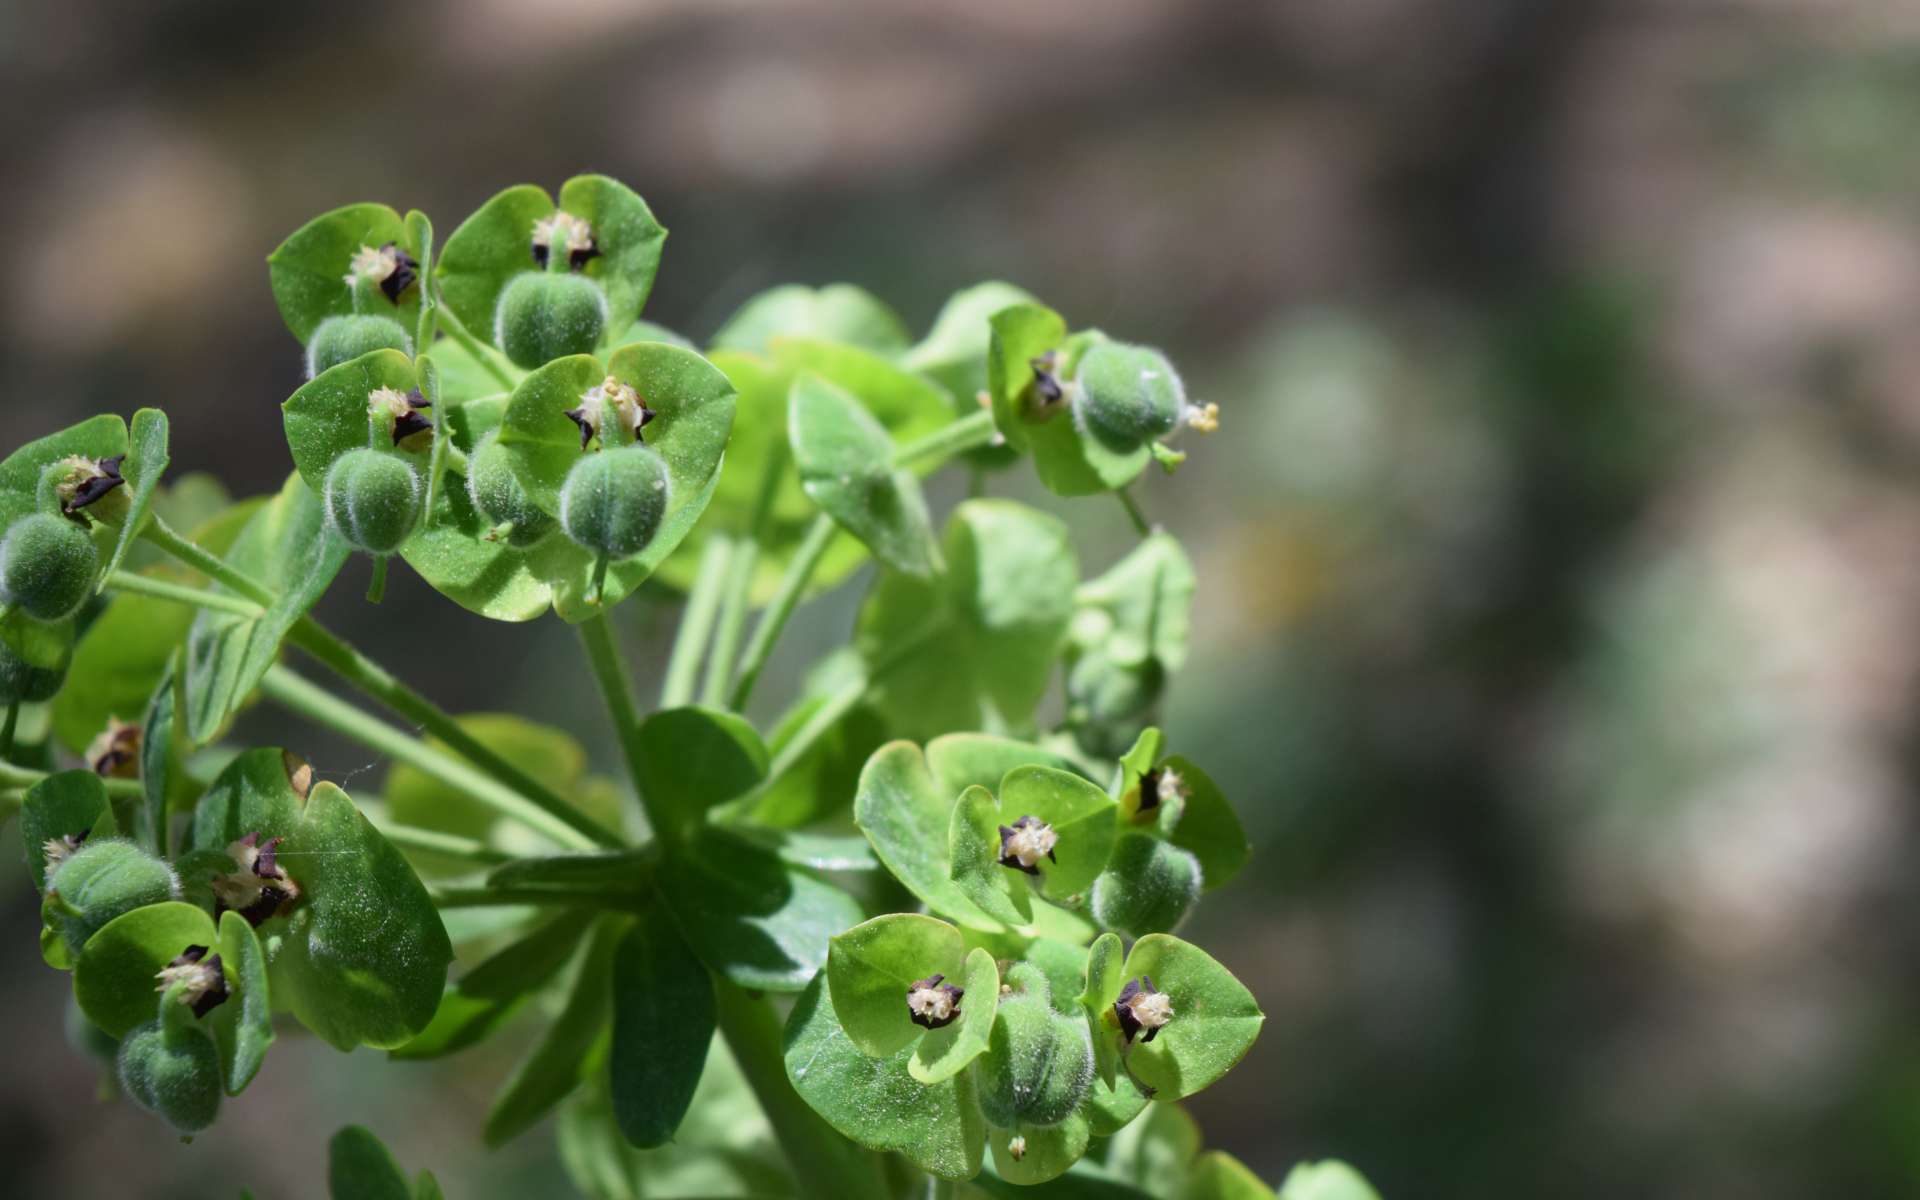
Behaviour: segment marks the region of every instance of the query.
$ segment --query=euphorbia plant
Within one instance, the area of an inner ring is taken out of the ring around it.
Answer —
[[[72,974],[81,1043],[107,1056],[124,1095],[190,1135],[253,1080],[286,1017],[342,1050],[373,1045],[404,1061],[450,1054],[492,1038],[526,1007],[558,1011],[493,1100],[482,1136],[497,1145],[559,1108],[562,1158],[583,1191],[621,1197],[676,1186],[837,1197],[922,1195],[927,1186],[1237,1197],[1258,1181],[1198,1141],[1175,1105],[1233,1068],[1263,1021],[1254,997],[1208,952],[1172,934],[1201,894],[1229,882],[1248,857],[1240,824],[1216,785],[1147,723],[1185,658],[1193,572],[1174,535],[1149,529],[1125,490],[1150,464],[1180,465],[1169,438],[1217,424],[1158,351],[1081,330],[1006,283],[959,292],[917,344],[882,303],[854,287],[776,289],[750,302],[700,350],[641,317],[666,234],[643,201],[616,180],[587,176],[500,193],[437,246],[427,217],[362,203],[316,217],[269,257],[271,288],[310,375],[281,406],[294,472],[275,495],[234,503],[202,476],[170,482],[165,413],[95,416],[15,450],[0,466],[0,701],[6,704],[4,789],[44,903],[43,957]],[[517,716],[447,714],[307,614],[361,554],[378,602],[394,556],[450,600],[494,620],[572,623],[629,769],[631,806],[564,732]],[[741,715],[795,606],[872,560],[876,571],[848,645],[826,654],[770,731]],[[1059,496],[1118,494],[1142,535],[1138,548],[1089,580],[1055,516],[980,492],[1024,454]],[[262,698],[391,757],[378,793],[351,797],[289,750],[231,745],[233,716]],[[639,704],[608,612],[648,582],[687,596],[658,707]],[[437,1196],[430,1175],[411,1185],[364,1129],[334,1141],[335,1189]],[[973,471],[977,493],[935,524],[921,480],[949,464]],[[400,718],[377,719],[283,663],[288,647]],[[1039,716],[1057,673],[1066,695],[1057,721]],[[1300,1188],[1352,1176],[1313,1167]]]

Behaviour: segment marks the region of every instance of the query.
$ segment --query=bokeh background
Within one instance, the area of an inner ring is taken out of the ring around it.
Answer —
[[[309,215],[360,198],[427,209],[443,233],[500,186],[600,169],[636,185],[673,232],[649,317],[701,339],[762,286],[852,280],[890,299],[918,331],[949,292],[983,277],[1018,281],[1082,324],[1165,345],[1226,424],[1177,477],[1149,480],[1142,504],[1190,546],[1200,572],[1196,651],[1165,713],[1179,744],[1226,786],[1258,844],[1254,870],[1205,905],[1187,929],[1253,986],[1270,1018],[1248,1061],[1192,1105],[1209,1138],[1275,1180],[1300,1157],[1349,1158],[1392,1197],[1750,1197],[1920,1195],[1920,922],[1913,861],[1920,722],[1920,239],[1920,9],[1899,0],[966,0],[557,0],[286,5],[7,0],[0,10],[0,441],[12,445],[96,410],[163,404],[173,416],[175,470],[215,469],[239,495],[272,489],[289,469],[275,406],[300,380],[299,352],[274,313],[262,257]],[[64,981],[37,961],[33,897],[10,854],[0,880],[0,1192],[41,1196],[318,1196],[325,1134],[359,1119],[462,1197],[555,1195],[546,1134],[483,1155],[475,1131],[510,1057],[485,1053],[426,1068],[286,1038],[216,1131],[183,1148],[127,1106],[95,1107],[92,1069],[60,1037]],[[451,706],[536,711],[617,762],[558,622],[506,629],[469,617],[401,571],[384,608],[361,605],[350,574],[321,613]],[[811,645],[844,635],[861,582],[811,606],[761,695],[787,695]],[[329,777],[378,784],[367,754],[260,714],[242,732],[303,747]],[[1091,574],[1131,538],[1117,505],[1068,505]],[[621,610],[640,673],[659,673],[671,611],[644,599]],[[993,490],[1038,499],[1024,468]]]

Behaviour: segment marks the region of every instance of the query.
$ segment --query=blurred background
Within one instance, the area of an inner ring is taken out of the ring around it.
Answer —
[[[215,469],[238,495],[273,489],[289,468],[275,405],[300,382],[300,352],[274,312],[262,258],[310,215],[358,199],[428,210],[444,235],[498,188],[598,169],[634,184],[673,232],[648,316],[699,340],[763,286],[851,280],[889,299],[919,332],[949,292],[985,277],[1022,283],[1082,325],[1165,346],[1226,423],[1176,478],[1151,477],[1142,504],[1189,545],[1200,574],[1195,651],[1165,713],[1177,745],[1220,780],[1257,842],[1255,865],[1185,929],[1253,986],[1270,1018],[1248,1061],[1191,1105],[1209,1139],[1274,1181],[1300,1157],[1348,1158],[1390,1197],[1858,1197],[1920,1195],[1920,907],[1915,872],[1920,650],[1920,239],[1920,8],[1893,0],[1068,0],[906,4],[875,0],[492,0],[312,5],[12,0],[0,5],[0,440],[11,446],[97,410],[164,404],[174,419],[174,470]],[[0,1191],[43,1196],[318,1196],[326,1132],[362,1120],[457,1197],[553,1195],[552,1139],[540,1133],[485,1156],[476,1129],[515,1046],[423,1068],[285,1036],[252,1091],[187,1148],[128,1106],[93,1108],[93,1072],[60,1037],[65,981],[37,960],[32,892],[9,854],[0,881]],[[575,731],[608,769],[618,762],[562,625],[490,626],[399,571],[383,609],[362,605],[353,567],[320,614],[454,708],[517,707]],[[1132,540],[1118,506],[1045,500],[1024,467],[991,486],[1066,513],[1091,576]],[[761,696],[776,705],[820,642],[845,636],[861,580],[808,608]],[[379,780],[365,753],[259,714],[241,732],[303,748],[329,778]],[[646,599],[620,610],[639,672],[658,674],[673,627],[669,608]]]

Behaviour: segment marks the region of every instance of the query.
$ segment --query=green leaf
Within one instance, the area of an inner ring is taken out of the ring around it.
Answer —
[[[413,1200],[444,1200],[444,1194],[436,1178],[431,1171],[423,1169],[416,1177],[413,1194]]]
[[[220,950],[220,940],[213,921],[199,908],[176,900],[138,908],[113,919],[96,932],[81,950],[74,967],[74,996],[85,1015],[113,1038],[121,1038],[136,1027],[155,1020],[159,1002],[155,984],[157,974],[192,944]],[[230,998],[228,1003],[238,1008],[241,1002]],[[238,974],[229,966],[230,979]]]
[[[1047,687],[1070,615],[1077,565],[1066,527],[1056,519],[1007,500],[970,500],[955,508],[942,539],[948,573],[933,584],[894,572],[882,576],[860,611],[856,644],[870,663],[893,663],[876,681],[872,704],[891,715],[901,735],[921,738],[997,725],[1017,729],[1027,726]],[[902,662],[892,662],[911,648],[913,652]]]
[[[576,895],[590,894],[607,904],[636,901],[646,896],[652,884],[655,861],[659,858],[658,847],[650,844],[634,850],[518,858],[494,870],[487,877],[487,886],[504,889],[540,889]]]
[[[798,991],[825,965],[828,940],[860,920],[860,909],[850,896],[809,873],[784,862],[758,844],[715,826],[706,826],[681,851],[665,857],[659,870],[660,892],[686,938],[711,969],[746,989],[784,992]]]
[[[487,958],[448,986],[431,1021],[420,1034],[389,1052],[390,1058],[411,1060],[441,1057],[481,1042],[505,1025],[568,963],[591,922],[591,911],[568,911],[543,924]]]
[[[811,373],[798,375],[791,390],[789,424],[793,453],[806,493],[825,511],[872,550],[876,558],[897,571],[929,578],[942,566],[925,501],[913,472],[893,469],[894,444],[883,426],[849,393]]]
[[[1138,788],[1142,778],[1160,759],[1164,743],[1164,736],[1158,728],[1149,726],[1139,734],[1133,746],[1119,760],[1118,778],[1115,787],[1115,797],[1131,815],[1138,812],[1137,794],[1130,802],[1126,797],[1128,793]]]
[[[412,1189],[393,1156],[371,1131],[361,1126],[353,1125],[342,1128],[329,1142],[328,1169],[329,1194],[332,1200],[413,1200]]]
[[[1176,774],[1185,793],[1167,840],[1193,854],[1201,865],[1205,890],[1212,890],[1230,881],[1245,865],[1251,853],[1250,843],[1233,809],[1213,780],[1190,760],[1176,755],[1164,761],[1163,768]]]
[[[143,408],[135,412],[130,432],[127,456],[121,467],[127,493],[127,508],[121,521],[114,547],[101,572],[100,589],[104,590],[107,576],[118,569],[146,522],[156,489],[170,460],[168,449],[169,423],[165,413],[156,408]]]
[[[298,389],[281,405],[287,444],[300,475],[316,494],[324,492],[329,467],[345,452],[370,446],[402,455],[424,477],[429,465],[427,447],[415,444],[429,439],[414,437],[397,447],[386,433],[377,437],[370,431],[369,396],[378,389],[390,389],[406,394],[420,385],[413,360],[399,351],[384,348],[332,367]]]
[[[1243,1164],[1228,1154],[1216,1150],[1203,1153],[1195,1161],[1187,1192],[1188,1200],[1273,1200],[1274,1193],[1262,1180]],[[1334,1193],[1326,1196],[1327,1200],[1338,1194],[1344,1200],[1359,1200],[1359,1193]],[[1306,1193],[1311,1196],[1322,1196],[1322,1191],[1317,1190]]]
[[[935,738],[926,745],[926,760],[937,790],[943,795],[956,797],[972,785],[996,791],[1008,773],[1021,766],[1042,766],[1072,771],[1077,769],[1070,758],[1034,744],[981,733],[954,733]]]
[[[951,880],[963,893],[989,915],[1010,925],[1026,926],[1032,922],[1031,893],[1023,873],[1000,863],[1001,821],[1012,821],[1012,816],[1003,816],[999,803],[988,789],[974,784],[961,793],[954,806],[948,831],[948,848]]]
[[[829,994],[840,1026],[864,1054],[884,1058],[918,1041],[925,1030],[911,1020],[906,998],[914,982],[939,974],[952,983],[961,985],[966,949],[959,931],[949,923],[921,914],[899,913],[879,916],[848,929],[830,941],[826,971]]]
[[[1093,1135],[1097,1137],[1111,1136],[1137,1118],[1149,1106],[1150,1100],[1128,1076],[1122,1075],[1111,1082],[1096,1075],[1082,1107],[1091,1124]]]
[[[903,323],[882,301],[855,285],[840,283],[816,289],[800,285],[782,285],[753,296],[725,322],[712,338],[713,348],[766,353],[776,338],[800,337],[842,342],[881,353],[894,354],[907,348],[909,336]]]
[[[1068,335],[1065,320],[1052,310],[1036,303],[1005,307],[989,317],[988,386],[995,425],[1010,447],[1025,453],[1030,449],[1034,431],[1041,427],[1027,417],[1025,401],[1035,378],[1031,361],[1058,347]],[[1065,418],[1065,414],[1055,414],[1056,420]]]
[[[360,1043],[383,1048],[402,1045],[427,1027],[440,1001],[452,949],[433,902],[403,856],[375,830],[340,788],[325,781],[311,788],[297,825],[285,835],[277,858],[304,893],[287,920],[286,938],[274,963],[276,994],[284,974],[286,998],[302,1023],[336,1048],[347,1050]]]
[[[987,1049],[998,1002],[1000,979],[994,956],[984,949],[977,947],[968,952],[960,978],[964,991],[958,1020],[948,1026],[926,1032],[919,1040],[909,1064],[909,1073],[923,1084],[938,1084],[960,1073]]]
[[[881,747],[869,759],[860,777],[854,808],[855,823],[867,837],[879,859],[902,885],[935,911],[969,927],[996,932],[1003,924],[985,912],[951,879],[948,840],[952,803],[937,791],[922,750],[911,742],[895,741]]]
[[[1014,1130],[991,1129],[988,1138],[996,1171],[1000,1177],[1013,1184],[1028,1186],[1045,1183],[1063,1174],[1087,1152],[1093,1127],[1084,1112],[1077,1110],[1065,1119],[1051,1126],[1022,1125]],[[1022,1151],[1017,1158],[1012,1151],[1015,1138],[1019,1138]]]
[[[124,420],[119,415],[103,414],[88,419],[22,446],[0,461],[0,532],[17,518],[38,509],[37,496],[41,475],[46,467],[65,458],[76,456],[99,459],[125,454],[127,449],[127,432]]]
[[[1076,600],[1097,618],[1084,632],[1087,644],[1097,643],[1111,661],[1122,666],[1137,666],[1155,660],[1169,672],[1178,671],[1186,661],[1191,624],[1191,605],[1196,586],[1196,574],[1182,546],[1170,535],[1160,531],[1149,536],[1115,566],[1080,588]],[[1083,641],[1084,612],[1075,622],[1075,641]]]
[[[1298,1164],[1291,1170],[1279,1189],[1278,1200],[1380,1200],[1378,1192],[1352,1167],[1338,1160],[1323,1160]]]
[[[811,373],[855,397],[897,443],[905,444],[944,428],[953,418],[950,400],[940,389],[925,378],[903,369],[887,357],[841,340],[793,337],[782,338],[773,349],[774,359],[793,374]]]
[[[987,359],[991,338],[990,317],[1015,304],[1031,304],[1035,300],[1027,291],[1009,283],[988,281],[955,293],[943,305],[926,336],[903,355],[901,365],[930,376],[947,389],[964,411],[972,411],[976,395],[987,388]]]
[[[277,601],[259,618],[203,609],[196,616],[188,634],[185,688],[187,727],[193,742],[204,745],[214,739],[275,661],[283,637],[325,591],[348,557],[348,545],[329,531],[322,502],[296,474],[290,476],[278,495],[251,516],[225,559],[231,566],[275,591]]]
[[[174,653],[195,619],[195,608],[135,593],[114,595],[74,646],[68,681],[51,703],[54,736],[73,753],[81,753],[114,717],[128,722],[140,717],[168,670]]]
[[[437,301],[431,290],[431,282],[436,276],[434,233],[431,219],[418,209],[408,211],[403,222],[409,243],[416,247],[417,275],[421,282],[418,298],[420,313],[415,324],[405,330],[413,341],[416,352],[425,354],[435,341]]]
[[[1052,767],[1028,766],[1011,770],[999,790],[1000,809],[1006,824],[1025,816],[1034,816],[1052,827],[1059,840],[1049,861],[1038,864],[1037,890],[1050,899],[1064,901],[1084,893],[1108,862],[1114,844],[1117,807],[1104,791],[1075,774]]]
[[[659,1147],[671,1140],[686,1114],[703,1071],[716,1022],[716,1005],[709,973],[662,912],[656,909],[645,915],[622,937],[613,964],[613,1041],[609,1064],[613,1114],[622,1132],[633,1145],[643,1148]]]
[[[769,781],[745,804],[743,815],[755,824],[783,828],[797,828],[829,819],[844,819],[848,814],[847,797],[857,792],[860,773],[870,755],[887,740],[886,725],[880,714],[869,705],[855,705],[808,748],[782,775]],[[817,696],[803,699],[782,716],[772,732],[769,749],[776,757],[827,700]]]
[[[492,1103],[484,1126],[484,1141],[494,1148],[526,1131],[576,1087],[599,1056],[596,1047],[605,1035],[615,949],[624,930],[623,921],[603,917],[593,932],[572,983],[566,1005],[536,1045],[520,1063]]]
[[[227,912],[219,919],[218,948],[229,983],[229,998],[209,1013],[205,1020],[213,1035],[223,1069],[225,1089],[229,1095],[239,1095],[257,1074],[274,1039],[267,958],[252,927],[238,913]]]
[[[610,336],[627,330],[642,310],[655,280],[667,233],[641,197],[625,185],[605,175],[590,174],[572,177],[561,186],[558,208],[588,221],[601,254],[588,262],[582,272],[602,285],[608,300],[607,330]]]
[[[1150,1104],[1143,1118],[1131,1123],[1112,1137],[1107,1160],[1110,1171],[1155,1196],[1184,1196],[1193,1164],[1202,1144],[1201,1132],[1191,1117],[1178,1105],[1164,1101]]]
[[[787,1024],[785,1063],[789,1080],[811,1108],[844,1136],[875,1151],[901,1153],[919,1168],[946,1179],[967,1179],[979,1172],[985,1128],[975,1099],[971,1073],[962,1072],[943,1082],[926,1086],[913,1077],[910,1070],[911,1050],[904,1047],[887,1058],[874,1058],[862,1053],[841,1028],[824,994],[824,976],[815,979],[800,996]]]
[[[636,735],[640,747],[639,786],[649,803],[649,812],[661,815],[672,827],[657,832],[668,837],[687,837],[704,821],[708,809],[747,793],[765,777],[769,753],[751,724],[737,715],[719,709],[689,706],[654,712],[641,723]]]
[[[35,784],[25,795],[20,813],[20,829],[24,844],[29,875],[39,893],[45,895],[46,845],[51,840],[78,835],[109,836],[115,827],[104,782],[90,770],[76,769],[53,774]]]
[[[301,820],[301,802],[311,775],[309,765],[296,754],[277,748],[256,748],[241,752],[222,769],[196,807],[188,848],[221,851],[251,833],[260,832],[263,837],[284,836]]]
[[[419,261],[422,249],[410,234],[399,213],[385,204],[361,203],[338,208],[313,219],[282,242],[268,257],[270,285],[285,324],[303,345],[310,340],[315,329],[326,317],[352,314],[354,309],[352,290],[345,284],[355,253],[363,246],[377,249],[391,241]],[[421,287],[417,284],[402,294],[400,303],[394,306],[375,288],[374,311],[395,317],[411,334],[418,317]]]
[[[1165,934],[1151,934],[1135,943],[1126,959],[1125,979],[1151,977],[1158,989],[1169,996],[1174,1015],[1151,1042],[1137,1041],[1126,1054],[1131,1072],[1169,1101],[1191,1095],[1215,1082],[1246,1054],[1265,1019],[1251,993],[1224,967],[1196,946]]]
[[[1112,1008],[1125,984],[1124,969],[1124,947],[1119,935],[1109,932],[1098,937],[1089,949],[1085,972],[1085,986],[1078,999],[1095,1034],[1093,1039],[1098,1080],[1110,1088],[1114,1088],[1119,1060],[1119,1043],[1113,1034],[1117,1027]]]

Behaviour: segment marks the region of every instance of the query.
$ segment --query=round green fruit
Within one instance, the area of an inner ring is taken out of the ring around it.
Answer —
[[[560,491],[560,519],[566,535],[577,544],[616,561],[632,557],[651,543],[663,520],[670,495],[670,480],[665,461],[646,445],[634,444],[585,455],[572,467]]]
[[[1055,1125],[1070,1115],[1088,1094],[1094,1074],[1094,1058],[1090,1034],[1084,1019],[1055,1012],[1050,1003],[1050,991],[1043,973],[1029,962],[1013,966],[1006,977],[1012,990],[1001,997],[988,1048],[975,1067],[980,1107],[989,1122],[999,1128]]]
[[[379,556],[393,554],[407,540],[420,520],[422,505],[422,487],[418,472],[407,461],[367,447],[342,454],[328,470],[323,494],[330,522],[341,537],[357,548]]]
[[[1173,931],[1198,899],[1202,884],[1202,869],[1192,853],[1144,833],[1128,833],[1118,841],[1106,870],[1095,880],[1091,892],[1092,915],[1104,927],[1135,939],[1149,934]]]
[[[48,874],[45,914],[58,927],[70,950],[77,956],[89,938],[114,918],[140,908],[179,897],[178,879],[168,864],[129,841],[109,839],[85,842]]]
[[[193,1133],[210,1127],[217,1115],[223,1093],[218,1055],[211,1037],[195,1028],[175,1026],[170,1028],[161,1020],[134,1028],[121,1042],[118,1057],[118,1073],[123,1090],[138,1104],[155,1113],[180,1133]]]
[[[32,513],[13,522],[0,542],[0,600],[41,622],[56,622],[74,613],[93,592],[99,554],[84,529],[73,521],[48,513]]]
[[[504,539],[515,548],[530,547],[545,539],[558,525],[554,518],[534,504],[512,468],[510,451],[498,444],[497,434],[488,434],[468,459],[467,472],[468,493],[476,509],[498,529],[504,529]]]
[[[1165,355],[1152,348],[1116,342],[1102,342],[1088,349],[1079,361],[1072,401],[1074,412],[1082,429],[1116,452],[1127,453],[1174,430],[1186,401],[1182,382]]]
[[[49,623],[38,622],[19,614],[0,624],[0,704],[41,702],[52,698],[62,686],[71,662],[75,638],[73,623],[70,619]]]
[[[604,294],[594,281],[581,275],[529,272],[514,278],[501,293],[495,320],[496,343],[513,363],[529,371],[563,356],[591,353],[603,333],[608,313]]]
[[[412,356],[412,343],[404,328],[392,318],[378,315],[344,315],[326,318],[315,330],[307,346],[307,375],[312,378],[335,366],[348,362],[379,349],[393,349]]]

